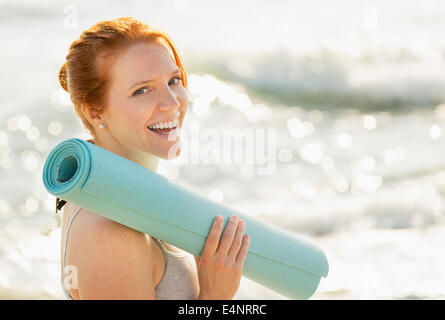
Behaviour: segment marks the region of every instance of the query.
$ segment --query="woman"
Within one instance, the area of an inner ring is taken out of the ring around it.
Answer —
[[[66,60],[59,73],[60,84],[70,95],[78,115],[86,128],[94,138],[88,141],[137,163],[156,172],[159,159],[170,159],[180,154],[180,132],[187,107],[186,74],[176,47],[166,34],[132,18],[122,18],[111,21],[102,21],[82,33],[79,39],[71,44]],[[244,234],[245,223],[236,216],[232,216],[223,232],[223,220],[221,216],[215,217],[200,258],[195,257],[167,243],[62,200],[57,199],[56,210],[63,206],[61,255],[62,275],[73,277],[68,282],[62,280],[67,297],[73,299],[232,299],[238,289],[244,262],[249,246],[249,236]]]

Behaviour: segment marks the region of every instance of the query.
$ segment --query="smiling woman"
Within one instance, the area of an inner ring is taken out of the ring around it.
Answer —
[[[129,17],[100,22],[82,33],[79,39],[71,44],[66,60],[59,73],[59,80],[63,88],[69,93],[77,114],[90,134],[94,136],[96,145],[109,148],[119,155],[132,157],[141,164],[151,163],[151,169],[155,164],[152,158],[148,159],[136,150],[142,149],[161,158],[167,158],[169,148],[174,143],[179,144],[179,136],[173,132],[178,137],[172,137],[168,140],[150,130],[146,127],[171,121],[177,121],[177,130],[181,127],[187,106],[186,90],[187,84],[187,76],[180,56],[171,38],[160,30]]]
[[[82,33],[79,39],[71,44],[66,60],[59,73],[60,84],[69,93],[77,114],[93,138],[89,142],[137,163],[150,170],[156,171],[160,159],[173,159],[181,153],[180,131],[187,108],[187,77],[182,61],[172,40],[163,32],[132,18],[127,17],[98,23]],[[68,298],[85,299],[231,299],[239,286],[244,261],[249,246],[248,237],[244,235],[245,223],[236,217],[227,224],[223,237],[219,240],[222,224],[220,220],[215,222],[203,253],[203,263],[192,255],[158,239],[130,228],[69,202],[56,198],[56,211],[64,207],[62,220],[61,267],[62,276],[69,271],[69,280],[65,279],[62,285]]]
[[[128,17],[114,20],[100,22],[83,32],[79,39],[73,42],[66,57],[66,62],[62,66],[59,73],[59,81],[64,90],[68,92],[74,105],[75,111],[82,121],[84,126],[91,135],[97,136],[95,126],[100,129],[104,128],[103,123],[97,124],[97,119],[88,119],[103,112],[107,103],[107,92],[113,79],[120,79],[110,75],[110,67],[116,59],[119,54],[123,54],[130,46],[140,43],[152,43],[156,41],[167,49],[173,58],[175,70],[171,75],[180,74],[173,79],[182,82],[183,87],[187,88],[187,79],[185,70],[181,59],[175,45],[168,35],[161,31]],[[140,94],[140,90],[145,88],[133,89],[138,86],[153,81],[139,81],[127,90],[136,90],[132,95]],[[137,68],[136,72],[129,72],[131,77],[137,77],[141,73],[150,71],[150,69]],[[56,210],[60,210],[66,201],[56,198]],[[96,145],[102,145],[96,141]],[[175,122],[179,122],[177,117]]]

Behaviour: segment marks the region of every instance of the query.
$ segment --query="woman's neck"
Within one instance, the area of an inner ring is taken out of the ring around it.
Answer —
[[[152,171],[156,172],[159,162],[159,158],[153,155],[133,149],[134,150],[124,152],[120,149],[107,146],[102,144],[96,139],[89,139],[87,141],[116,154],[137,163],[142,166]]]

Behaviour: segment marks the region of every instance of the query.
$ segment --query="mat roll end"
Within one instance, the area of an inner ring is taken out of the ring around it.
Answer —
[[[48,191],[55,196],[63,198],[63,195],[69,192],[73,189],[83,185],[87,178],[90,170],[91,163],[89,149],[85,145],[86,142],[77,138],[73,138],[64,141],[57,145],[49,154],[44,165],[42,175],[43,184]]]

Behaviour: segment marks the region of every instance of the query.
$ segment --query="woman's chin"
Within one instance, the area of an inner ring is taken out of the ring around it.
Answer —
[[[150,139],[150,145],[157,150],[150,150],[150,153],[154,154],[158,157],[164,160],[172,160],[179,157],[181,150],[180,131],[179,127],[177,131],[176,129],[172,134],[166,135],[159,134],[152,131],[148,129],[149,133],[148,139]]]
[[[177,141],[167,149],[157,153],[159,158],[163,159],[164,160],[173,160],[179,157],[181,153],[181,143],[178,141]]]

